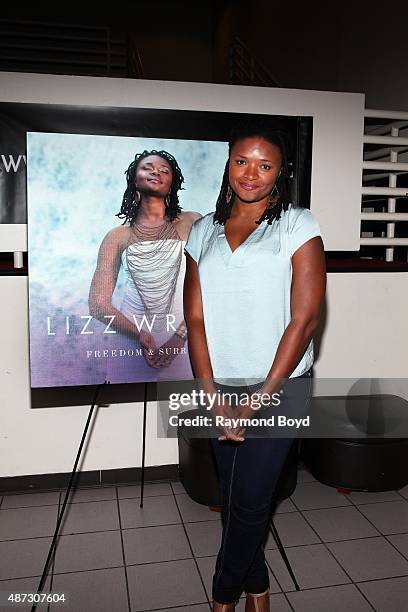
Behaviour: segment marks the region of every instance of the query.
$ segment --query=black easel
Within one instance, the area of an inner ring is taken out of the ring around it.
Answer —
[[[104,383],[100,384],[96,387],[92,403],[84,429],[70,478],[61,510],[59,514],[56,526],[51,544],[37,591],[38,594],[41,593],[45,583],[50,563],[54,552],[63,518],[66,508],[69,496],[71,492],[77,468],[92,418],[99,393],[102,387],[109,383],[106,380]],[[38,603],[34,603],[31,609],[31,612],[35,612]]]
[[[49,566],[54,553],[60,529],[68,501],[69,496],[71,492],[77,468],[82,452],[94,411],[99,393],[102,387],[110,383],[106,381],[96,387],[92,403],[84,429],[70,478],[61,510],[59,514],[56,526],[51,544],[40,581],[37,591],[38,595],[42,592],[48,573]],[[147,403],[148,383],[144,382],[144,400],[143,423],[142,454],[141,483],[141,500],[140,507],[143,507],[144,480],[145,470],[146,429],[147,411]],[[34,603],[30,612],[35,612],[38,603]]]
[[[145,467],[145,458],[146,436],[146,432],[147,410],[147,402],[148,384],[146,381],[144,384],[144,399],[143,422],[142,445],[142,452],[141,475],[141,496],[140,507],[143,508],[144,483]]]
[[[300,590],[298,583],[291,567],[290,563],[283,546],[277,530],[275,526],[272,518],[270,522],[270,531],[272,534],[278,547],[280,553],[291,577],[294,583],[296,591]],[[275,508],[273,510],[272,517],[274,512]]]

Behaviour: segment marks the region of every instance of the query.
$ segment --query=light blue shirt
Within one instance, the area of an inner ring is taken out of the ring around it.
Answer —
[[[214,213],[210,213],[194,222],[184,250],[197,262],[201,289],[206,337],[215,382],[232,385],[251,384],[265,379],[272,365],[280,340],[291,319],[290,297],[291,293],[292,269],[291,257],[298,248],[311,238],[321,235],[319,226],[309,210],[290,205],[287,211],[283,211],[279,220],[274,220],[271,226],[264,222],[232,253],[225,235],[224,226],[213,222]],[[308,370],[313,365],[313,342],[311,341],[291,377],[296,377]]]

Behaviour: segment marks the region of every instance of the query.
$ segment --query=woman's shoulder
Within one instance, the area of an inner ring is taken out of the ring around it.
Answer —
[[[282,234],[286,239],[288,250],[291,257],[300,246],[312,238],[322,236],[320,228],[318,223],[309,209],[300,207],[298,206],[290,205],[287,211],[282,216],[283,221],[282,226],[283,227]]]
[[[116,246],[120,247],[127,244],[130,229],[129,225],[121,225],[115,227],[108,231],[103,240],[104,243],[112,246]]]
[[[191,227],[185,249],[188,254],[198,263],[203,246],[203,245],[211,239],[212,233],[214,226],[213,221],[214,217],[214,213],[212,212],[206,214],[195,220]]]
[[[200,213],[193,211],[182,211],[178,216],[175,222],[176,225],[181,225],[189,231],[194,222],[203,217]]]
[[[186,240],[190,232],[191,228],[195,221],[201,218],[201,214],[194,211],[182,211],[173,222],[174,226],[176,227],[177,231],[180,236],[182,240]]]
[[[214,227],[213,220],[214,216],[214,212],[206,214],[195,220],[191,227],[188,238],[187,246],[188,245],[187,251],[191,254],[188,248],[192,248],[192,245],[202,244],[207,241],[212,233]]]
[[[208,228],[213,226],[215,212],[211,212],[201,216],[200,214],[200,217],[194,221],[194,227],[200,231],[204,231]]]
[[[199,212],[191,211],[183,211],[177,216],[185,221],[191,221],[191,224],[195,221],[201,218],[202,216]]]
[[[298,230],[301,226],[310,224],[310,223],[315,221],[314,217],[310,210],[306,208],[290,203],[286,211],[282,211],[281,216],[282,224],[287,232],[291,233]]]
[[[107,235],[106,233],[106,238],[117,239],[121,239],[125,237],[127,238],[130,230],[130,226],[127,224],[125,225],[115,226],[115,227],[108,231]]]

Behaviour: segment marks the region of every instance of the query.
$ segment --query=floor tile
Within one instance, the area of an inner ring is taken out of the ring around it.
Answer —
[[[408,484],[403,487],[404,488],[399,489],[398,493],[404,497],[406,499],[408,499]]]
[[[376,612],[406,612],[407,608],[408,576],[401,578],[396,578],[385,580],[361,583],[357,585],[373,606]]]
[[[187,494],[176,494],[176,501],[179,507],[183,522],[205,521],[212,520],[221,520],[221,513],[212,511],[206,506],[193,501]]]
[[[126,565],[166,561],[189,558],[193,556],[182,525],[167,525],[161,526],[123,530],[123,539],[125,554]]]
[[[57,490],[52,492],[33,493],[10,495],[5,496],[1,507],[2,509],[15,508],[19,508],[35,506],[58,505],[60,494]]]
[[[0,542],[0,580],[37,576],[41,575],[48,553],[51,544],[52,538],[35,538],[33,539],[19,540]]]
[[[205,589],[207,596],[210,601],[212,600],[212,580],[215,568],[216,559],[216,555],[213,556],[197,558],[197,563],[202,580],[204,584]]]
[[[67,502],[71,503],[112,500],[116,500],[116,491],[114,487],[98,487],[96,488],[80,489],[76,489],[72,491]],[[61,495],[61,503],[63,502],[66,492],[62,490]]]
[[[408,534],[399,534],[395,535],[391,535],[386,538],[388,540],[408,559]]]
[[[215,570],[216,556],[212,556],[210,557],[203,557],[197,559],[197,564],[204,583],[208,598],[211,600],[212,596],[212,580]],[[278,584],[269,567],[268,568],[269,572],[270,584],[270,593],[280,593],[281,590]],[[245,598],[245,593],[241,596]]]
[[[337,507],[339,508],[305,511],[303,512],[304,516],[318,534],[323,541],[329,542],[374,536],[380,535],[377,529],[374,528],[366,518],[354,507]]]
[[[297,546],[309,544],[320,543],[320,539],[299,512],[292,513],[282,514],[274,517],[274,523],[284,547]]]
[[[108,530],[115,530],[119,529],[119,521],[117,504],[117,500],[68,504],[60,533],[62,534],[83,533]]]
[[[317,544],[315,545],[296,547],[285,549],[294,574],[299,584],[300,588],[311,588],[329,586],[347,583],[351,582],[346,574],[327,549],[322,545]],[[265,554],[268,562],[283,591],[291,591],[295,589],[287,569],[278,550],[267,550]]]
[[[144,487],[143,496],[145,498],[154,496],[171,495],[174,493],[169,483],[145,483]],[[141,483],[136,485],[118,486],[118,493],[119,499],[132,498],[141,498]]]
[[[94,571],[60,574],[54,575],[53,586],[53,592],[61,593],[65,593],[67,597],[67,602],[64,606],[56,604],[51,606],[51,612],[126,612],[128,608],[125,575],[124,568],[114,568]]]
[[[315,482],[316,480],[312,474],[306,469],[299,469],[297,473],[297,481],[298,483],[309,482]]]
[[[270,609],[274,612],[292,612],[289,604],[284,594],[271,594],[270,599]]]
[[[265,550],[265,555],[269,568],[274,576],[281,590],[285,592],[295,590],[295,586],[285,565],[281,555],[278,549],[271,550]]]
[[[266,540],[264,546],[265,549],[273,549],[277,548],[277,544],[275,540],[274,536],[270,530],[268,530],[268,532]]]
[[[408,588],[408,486],[401,490],[375,493],[352,492],[348,497],[316,481],[305,471],[300,477],[294,494],[280,504],[274,516],[275,523],[302,591],[297,593],[270,532],[265,554],[279,584],[271,572],[271,610],[288,612],[292,609],[279,587],[286,591],[294,612],[336,612],[342,610],[361,612],[372,609],[350,578],[357,582],[360,589],[378,612],[405,612]],[[211,583],[216,557],[221,541],[221,515],[190,499],[181,483],[175,481],[171,483],[146,483],[144,508],[140,508],[140,485],[122,486],[120,504],[125,552],[130,574],[131,593],[136,605],[131,611],[159,610],[163,612],[211,612],[200,576],[211,600]],[[71,500],[63,532],[74,534],[60,536],[55,565],[55,579],[74,590],[64,611],[127,611],[127,604],[115,487],[77,489]],[[0,593],[9,588],[19,592],[36,591],[57,519],[58,491],[5,495],[0,511]],[[181,522],[180,512],[200,571],[190,557],[192,553]],[[113,603],[112,586],[119,585],[119,608]],[[237,607],[237,612],[244,612],[245,600],[244,596]],[[332,554],[319,541],[319,537],[325,541]],[[53,606],[52,612],[61,611],[61,606]],[[380,537],[376,528],[388,537]],[[146,606],[141,608],[140,595]]]
[[[31,612],[32,607],[32,603],[26,604],[28,605],[22,604],[11,603],[8,606],[8,598],[11,593],[36,593],[40,582],[40,576],[35,577],[0,581],[0,610],[3,612]],[[50,578],[48,578],[44,586],[43,592],[50,592]],[[37,609],[45,612],[48,608],[48,604],[38,604]]]
[[[202,603],[206,603],[207,599],[197,568],[193,559],[130,566],[127,570],[132,612],[152,610],[166,607],[185,606]]]
[[[75,572],[123,566],[123,558],[120,531],[105,531],[107,532],[87,533],[83,534],[65,535],[60,536],[57,546],[55,561],[54,573]]]
[[[43,506],[39,507],[34,507],[0,510],[0,541],[4,540],[25,539],[53,535],[56,526],[57,518],[58,506]]]
[[[402,575],[408,575],[408,562],[400,553],[396,551],[388,541],[381,537],[331,543],[327,544],[328,548],[332,551],[335,557],[348,573],[354,582],[358,581],[378,579]]]
[[[395,502],[386,502],[374,504],[370,504],[359,506],[359,510],[370,520],[381,533],[385,534],[408,533],[408,501],[397,501]]]
[[[350,501],[357,505],[362,504],[390,501],[401,501],[401,498],[396,491],[372,492],[356,491],[352,491],[348,497]]]
[[[290,498],[286,498],[279,503],[276,508],[275,513],[276,514],[284,513],[289,512],[296,512],[297,510],[296,506],[295,506]]]
[[[186,491],[184,487],[180,481],[173,481],[169,484],[171,484],[172,489],[175,494],[179,494],[186,493]]]
[[[193,550],[194,555],[198,557],[215,555],[217,554],[221,543],[222,529],[221,521],[206,521],[202,522],[190,523],[185,524],[186,532]]]
[[[372,608],[367,602],[355,586],[351,584],[334,586],[287,593],[288,598],[295,612],[326,612],[330,609],[330,612],[342,612],[346,611],[355,612],[372,612]]]
[[[181,523],[180,515],[173,496],[161,496],[145,498],[143,502],[143,508],[140,508],[140,499],[121,499],[119,503],[120,505],[121,523],[123,529],[139,527],[143,527]]]
[[[325,508],[350,505],[351,503],[345,495],[338,493],[336,489],[328,486],[316,481],[317,482],[308,482],[299,484],[291,497],[292,500],[300,510],[304,510]]]

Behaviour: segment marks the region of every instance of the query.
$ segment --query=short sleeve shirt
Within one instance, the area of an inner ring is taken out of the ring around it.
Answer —
[[[291,259],[296,250],[311,238],[321,235],[320,228],[310,210],[290,205],[287,211],[282,211],[281,218],[270,225],[263,221],[233,253],[225,236],[224,226],[213,222],[214,213],[210,213],[194,222],[184,250],[197,262],[202,297],[204,321],[207,343],[215,382],[233,385],[249,384],[264,380],[271,367],[282,336],[291,319],[290,297],[291,293],[292,271]],[[313,343],[311,340],[291,377],[300,376],[313,365]]]

